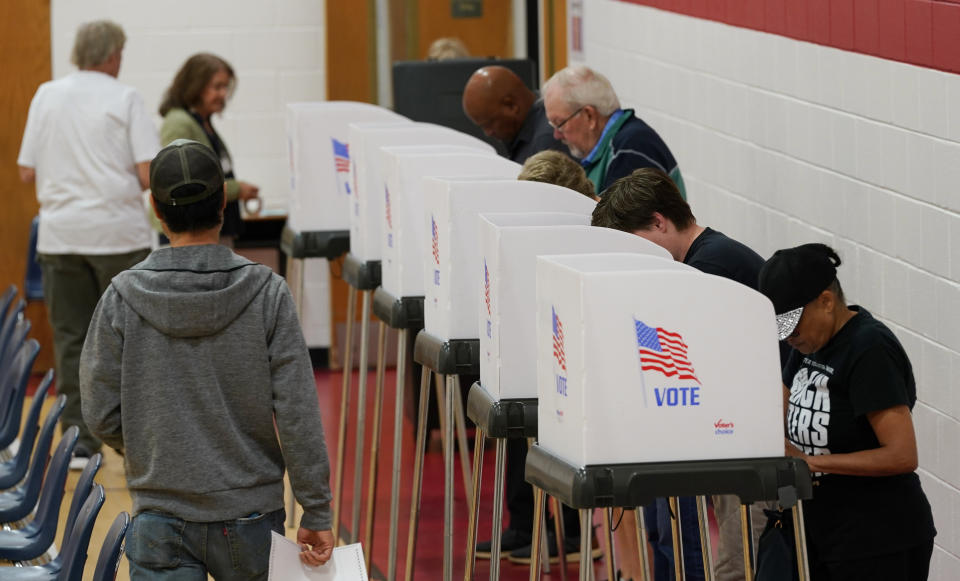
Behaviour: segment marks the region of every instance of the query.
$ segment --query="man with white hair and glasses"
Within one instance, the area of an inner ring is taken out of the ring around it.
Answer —
[[[568,146],[573,156],[580,159],[599,196],[612,183],[637,169],[649,167],[660,169],[669,175],[685,198],[685,188],[679,167],[671,151],[655,130],[635,115],[633,109],[622,109],[618,98],[609,80],[603,75],[585,66],[570,66],[555,73],[542,88],[547,119],[554,130],[554,136]]]

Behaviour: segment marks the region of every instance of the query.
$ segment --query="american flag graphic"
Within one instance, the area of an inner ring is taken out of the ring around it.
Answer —
[[[439,257],[438,234],[438,227],[433,215],[431,215],[432,244],[432,253],[436,264],[439,265]]]
[[[386,223],[389,229],[393,228],[392,224],[391,201],[389,190],[385,185],[385,215]]]
[[[350,165],[349,148],[348,144],[338,141],[337,139],[331,138],[333,146],[335,170],[341,173],[349,173],[350,169]]]
[[[637,345],[640,357],[641,369],[647,371],[658,371],[668,377],[695,381],[699,384],[699,380],[696,376],[692,363],[687,359],[687,351],[688,347],[679,333],[674,333],[658,327],[651,327],[635,319]]]
[[[489,316],[491,315],[490,285],[490,281],[488,269],[487,264],[485,259],[484,261],[484,292],[486,308]]]
[[[566,362],[564,346],[564,334],[562,324],[556,312],[555,308],[551,307],[552,315],[553,349],[554,357],[563,372],[566,372]]]

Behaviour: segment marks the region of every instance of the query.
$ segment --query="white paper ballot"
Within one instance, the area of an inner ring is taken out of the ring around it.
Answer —
[[[334,549],[332,557],[325,565],[318,567],[311,567],[303,564],[299,559],[300,548],[295,542],[273,531],[270,558],[269,581],[368,581],[365,569],[363,551],[360,543],[337,547]]]

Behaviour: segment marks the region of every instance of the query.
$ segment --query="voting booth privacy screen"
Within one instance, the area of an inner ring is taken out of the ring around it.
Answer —
[[[771,303],[758,292],[728,279],[705,274],[675,262],[646,256],[614,255],[541,256],[537,260],[538,425],[540,446],[572,464],[581,466],[607,464],[783,456],[782,395],[774,313]]]
[[[352,185],[350,177],[350,149],[347,126],[352,122],[406,121],[404,117],[382,107],[359,102],[333,101],[329,102],[309,102],[288,104],[286,114],[286,131],[288,147],[290,196],[289,201],[288,226],[296,232],[349,230],[349,202],[352,196]]]
[[[490,65],[504,66],[517,74],[529,89],[537,90],[536,62],[526,59],[474,59],[470,58],[439,61],[410,61],[393,63],[393,102],[395,111],[416,121],[431,122],[464,132],[486,141],[502,152],[504,146],[499,141],[484,135],[483,131],[466,117],[462,107],[462,92],[469,78],[477,69]]]
[[[354,203],[350,214],[350,254],[363,261],[381,260],[382,225],[385,213],[385,184],[380,147],[394,145],[441,145],[484,146],[483,142],[467,134],[434,124],[411,123],[391,125],[355,123],[350,125],[349,131],[351,146],[351,170],[354,181]]]
[[[638,236],[615,230],[589,226],[590,215],[547,213],[516,213],[488,214],[479,217],[482,272],[478,278],[481,296],[479,309],[481,385],[495,399],[537,398],[536,308],[536,257],[545,254],[632,252],[646,254],[669,261],[672,257],[665,249]]]
[[[425,331],[442,341],[480,338],[477,312],[480,291],[476,281],[482,270],[479,239],[479,215],[488,212],[514,212],[546,211],[569,212],[589,216],[596,205],[594,200],[561,186],[529,181],[427,177],[423,179],[425,228],[428,242],[422,250],[425,259],[425,284],[424,319]],[[516,164],[517,174],[521,167]]]
[[[423,177],[434,175],[514,179],[518,171],[517,164],[495,154],[492,148],[484,145],[484,149],[444,146],[395,146],[381,148],[386,177],[386,202],[381,264],[382,277],[381,284],[384,290],[397,297],[424,297],[424,254],[421,250],[427,242],[424,212]]]

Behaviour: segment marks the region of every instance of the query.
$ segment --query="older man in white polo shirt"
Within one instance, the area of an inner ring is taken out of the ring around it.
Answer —
[[[61,421],[61,430],[76,424],[80,429],[80,437],[71,468],[82,468],[90,456],[101,448],[101,443],[89,432],[82,418],[78,374],[79,359],[89,322],[99,297],[114,275],[143,260],[149,252],[152,237],[140,194],[149,185],[149,162],[160,149],[157,132],[137,90],[117,82],[125,36],[120,26],[108,21],[95,21],[79,26],[71,58],[79,70],[65,77],[41,84],[32,101],[18,159],[21,181],[35,183],[40,209],[38,248],[49,320],[53,329],[58,391],[69,396]]]

